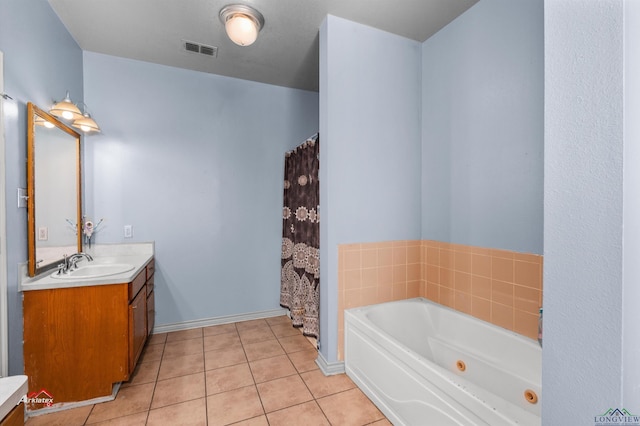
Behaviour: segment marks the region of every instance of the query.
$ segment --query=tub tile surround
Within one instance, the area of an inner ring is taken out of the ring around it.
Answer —
[[[537,339],[538,310],[542,303],[542,278],[543,256],[539,255],[471,246],[428,240],[404,240],[398,241],[338,245],[338,282],[338,359],[343,361],[344,327],[344,309],[416,297],[423,297],[533,339]]]

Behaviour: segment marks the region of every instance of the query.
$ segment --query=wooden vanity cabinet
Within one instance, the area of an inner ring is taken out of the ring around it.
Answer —
[[[25,422],[24,413],[24,404],[20,403],[13,408],[0,422],[0,426],[24,426]]]
[[[147,279],[146,284],[147,300],[146,304],[147,308],[147,336],[151,335],[153,328],[155,324],[155,302],[154,281],[155,263],[153,259],[147,266],[146,271],[146,275]]]
[[[28,377],[30,393],[44,390],[53,397],[54,403],[80,401],[111,395],[113,384],[128,380],[133,372],[147,338],[149,318],[148,313],[147,271],[152,259],[130,283],[125,283],[23,291],[24,342],[25,373]],[[43,406],[32,406],[31,409],[39,409]]]

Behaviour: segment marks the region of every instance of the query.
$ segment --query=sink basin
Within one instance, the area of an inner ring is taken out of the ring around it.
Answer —
[[[51,274],[51,277],[55,279],[67,280],[72,279],[83,279],[96,278],[119,274],[131,271],[135,268],[135,266],[127,263],[101,264],[90,264],[84,265],[66,274],[58,274],[57,271]]]

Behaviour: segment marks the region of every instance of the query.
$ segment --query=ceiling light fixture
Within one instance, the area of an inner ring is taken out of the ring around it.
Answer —
[[[49,111],[49,113],[57,117],[62,118],[69,120],[82,118],[82,113],[75,104],[71,101],[70,96],[68,90],[64,99],[54,104]]]
[[[86,133],[97,132],[101,131],[98,125],[91,117],[91,116],[87,110],[86,104],[82,103],[83,107],[84,105],[82,116],[79,118],[74,120],[72,124],[73,127],[77,128]]]
[[[219,15],[221,21],[224,25],[228,36],[233,42],[241,46],[248,46],[255,42],[259,32],[264,25],[264,18],[262,14],[250,6],[237,4],[228,5],[221,9]]]

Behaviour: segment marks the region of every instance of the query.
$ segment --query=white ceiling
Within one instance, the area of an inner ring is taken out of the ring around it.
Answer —
[[[83,50],[133,59],[293,88],[318,91],[319,60],[318,56],[319,28],[327,13],[422,42],[446,25],[479,0],[241,0],[237,2],[250,5],[264,14],[265,24],[255,44],[245,47],[237,46],[228,39],[218,16],[219,10],[234,0],[48,0],[52,7],[71,34]],[[183,40],[218,47],[216,58],[183,51]]]

